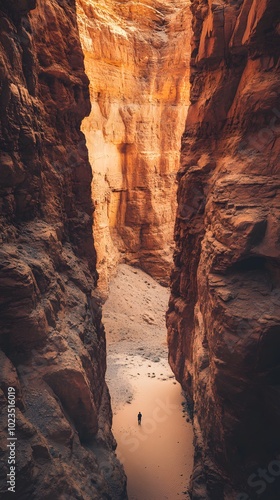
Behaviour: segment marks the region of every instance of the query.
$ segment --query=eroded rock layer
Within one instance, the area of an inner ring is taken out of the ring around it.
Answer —
[[[192,498],[206,500],[261,498],[275,500],[280,496],[279,464],[280,440],[279,426],[280,410],[280,197],[279,153],[280,149],[279,66],[279,0],[192,0],[192,10],[194,15],[191,68],[191,102],[182,143],[181,167],[179,172],[178,207],[175,232],[176,246],[172,279],[172,294],[167,318],[171,366],[193,401],[196,438],[196,461],[192,485]]]
[[[85,74],[76,18],[75,1],[16,1],[0,0],[0,187],[1,198],[0,241],[0,342],[1,474],[1,498],[6,498],[8,465],[7,436],[7,404],[8,386],[16,389],[16,498],[27,499],[94,499],[125,498],[125,481],[123,472],[112,451],[114,444],[110,429],[111,419],[110,401],[104,379],[105,367],[105,342],[99,303],[94,291],[96,286],[95,253],[92,236],[91,174],[84,137],[80,130],[81,121],[90,111],[88,80]]]
[[[92,108],[91,114],[83,123],[93,174],[93,197],[95,204],[95,219],[94,232],[98,258],[99,286],[105,290],[110,276],[118,261],[123,260],[137,264],[163,283],[168,283],[172,258],[174,221],[175,217],[176,188],[175,179],[179,164],[180,143],[188,106],[189,90],[190,21],[189,1],[181,0],[172,1],[146,0],[142,2],[107,0],[79,0],[79,26],[85,58],[86,72],[89,77]]]

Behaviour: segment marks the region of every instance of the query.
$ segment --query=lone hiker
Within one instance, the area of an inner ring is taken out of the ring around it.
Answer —
[[[139,410],[138,417],[138,425],[142,425],[141,424],[142,415],[140,411]]]

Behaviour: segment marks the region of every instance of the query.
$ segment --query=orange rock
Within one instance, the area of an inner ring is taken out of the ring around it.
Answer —
[[[174,2],[148,1],[142,3],[105,1],[106,2],[79,0],[78,5],[79,28],[85,56],[86,71],[89,78],[92,109],[90,116],[83,121],[83,130],[86,136],[93,176],[92,194],[95,205],[94,233],[98,259],[99,287],[106,295],[109,279],[121,258],[140,266],[163,283],[168,284],[172,256],[176,185],[174,181],[179,162],[179,149],[188,103],[190,16],[189,4],[178,0]]]
[[[196,452],[192,489],[193,498],[210,499],[252,498],[257,492],[248,479],[260,469],[268,469],[280,450],[279,405],[280,272],[279,219],[280,196],[279,169],[279,119],[277,89],[279,89],[279,37],[276,19],[280,18],[278,1],[221,2],[196,0],[193,4],[194,20],[194,35],[192,43],[191,104],[182,141],[181,167],[179,172],[178,209],[175,230],[176,245],[172,278],[172,294],[167,318],[170,363],[178,379],[193,399],[195,415]],[[280,484],[270,476],[265,485],[265,498],[279,498]]]

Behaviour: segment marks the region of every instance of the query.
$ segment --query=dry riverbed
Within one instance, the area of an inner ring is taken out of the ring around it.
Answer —
[[[103,318],[106,330],[108,359],[107,380],[112,399],[113,417],[113,432],[118,443],[117,454],[124,465],[128,480],[128,494],[130,500],[163,500],[188,499],[187,488],[193,464],[193,433],[180,385],[176,382],[168,364],[166,339],[165,318],[169,294],[169,290],[161,286],[142,271],[123,264],[119,266],[118,273],[111,283],[109,297],[104,306]],[[140,410],[143,416],[141,427],[137,422],[137,415]]]

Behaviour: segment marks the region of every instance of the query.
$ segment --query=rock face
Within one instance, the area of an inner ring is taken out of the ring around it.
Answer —
[[[167,319],[171,366],[194,402],[194,421],[196,436],[196,462],[192,485],[192,499],[234,499],[244,500],[259,498],[277,500],[280,494],[279,466],[280,438],[279,427],[280,409],[280,272],[280,198],[279,153],[280,149],[279,68],[279,0],[242,1],[192,0],[192,10],[194,15],[191,68],[191,103],[182,142],[181,168],[179,172],[178,207],[175,232],[176,246],[172,279],[172,293]]]
[[[104,379],[105,367],[105,341],[98,298],[95,294],[96,282],[96,261],[92,234],[91,173],[84,137],[80,130],[81,121],[90,111],[88,85],[79,38],[74,1],[9,1],[0,0],[0,186],[1,198],[0,241],[0,349],[1,467],[1,498],[7,498],[8,453],[7,448],[7,405],[8,387],[14,387],[16,395],[16,498],[41,499],[58,498],[95,499],[126,498],[124,473],[113,452],[115,444],[110,430],[111,418],[110,400]]]
[[[90,89],[92,108],[91,114],[83,123],[93,174],[92,194],[95,205],[95,218],[94,233],[98,259],[99,283],[101,290],[106,291],[109,278],[120,260],[136,264],[163,283],[168,284],[172,258],[176,195],[175,177],[179,167],[179,156],[181,136],[183,132],[188,105],[189,94],[190,16],[189,1],[184,0],[166,1],[120,2],[112,0],[78,0],[78,18],[82,44],[85,55],[86,72],[90,80]]]

